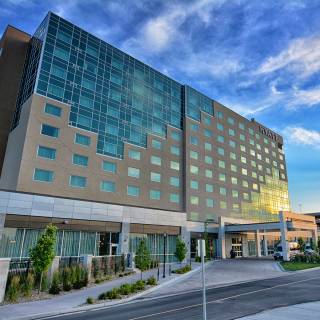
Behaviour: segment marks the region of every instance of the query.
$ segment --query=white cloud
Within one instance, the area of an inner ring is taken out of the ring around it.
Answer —
[[[306,38],[299,38],[292,41],[291,42],[286,49],[281,52],[277,55],[269,58],[263,62],[256,72],[256,74],[266,74],[285,68],[297,74],[301,77],[305,77],[310,75],[316,72],[320,71],[320,37],[318,34],[317,36]]]
[[[288,141],[294,144],[304,145],[307,146],[311,146],[315,148],[320,148],[320,131],[310,130],[300,127],[294,127],[290,126],[285,128],[283,132],[284,136],[288,139]]]
[[[291,109],[295,109],[301,106],[313,107],[314,106],[320,104],[320,86],[307,90],[303,90],[296,87],[293,88],[292,95],[287,105],[287,108]]]

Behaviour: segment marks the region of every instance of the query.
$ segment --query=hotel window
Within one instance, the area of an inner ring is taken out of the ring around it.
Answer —
[[[179,187],[180,183],[180,181],[178,177],[170,177],[170,185],[175,187]]]
[[[240,134],[240,136],[239,136],[241,141],[245,141],[245,135],[244,134]]]
[[[214,177],[213,176],[213,171],[208,169],[206,169],[205,172],[205,177],[210,178]]]
[[[227,209],[227,203],[224,201],[220,201],[220,208],[223,209]]]
[[[160,141],[153,139],[152,140],[152,148],[160,150],[162,149],[162,143]]]
[[[284,164],[281,163],[280,166],[281,169],[284,170]]]
[[[162,160],[160,157],[156,156],[151,156],[151,164],[159,166],[161,166]]]
[[[260,175],[259,176],[259,180],[260,182],[264,182],[264,177]]]
[[[107,172],[114,173],[116,173],[117,169],[117,165],[118,164],[107,161],[103,161],[102,165],[102,169]]]
[[[245,125],[243,123],[239,122],[239,128],[243,130],[245,130]]]
[[[268,139],[264,138],[263,140],[265,144],[269,144],[269,143]]]
[[[229,143],[230,147],[235,148],[236,146],[236,142],[232,140],[229,140]]]
[[[212,151],[212,144],[207,142],[205,142],[205,150],[208,151]]]
[[[199,185],[198,181],[192,180],[190,180],[190,188],[193,189],[198,190],[199,186]]]
[[[217,137],[217,141],[221,143],[224,143],[225,139],[223,138],[225,137],[220,135]]]
[[[224,117],[223,118],[223,113],[220,111],[217,112],[217,116],[219,119],[223,119]]]
[[[235,160],[237,159],[235,158],[237,158],[235,153],[231,152],[230,153],[230,159]]]
[[[263,169],[263,167],[260,163],[258,166],[258,170],[262,171]]]
[[[256,144],[256,148],[259,150],[261,150],[261,145],[260,144]]]
[[[273,166],[277,167],[278,165],[279,164],[275,161],[273,161]]]
[[[247,169],[243,168],[242,169],[241,171],[243,175],[247,175],[248,174]]]
[[[170,194],[169,198],[170,202],[177,203],[179,203],[179,194],[174,193],[170,193]]]
[[[161,182],[161,175],[160,173],[152,172],[150,174],[150,180],[154,182]]]
[[[180,169],[180,163],[179,162],[171,161],[170,162],[170,167],[171,169],[179,171]]]
[[[256,133],[255,136],[257,140],[260,140],[260,135]]]
[[[272,147],[275,148],[276,146],[277,145],[273,142],[271,142]]]
[[[266,147],[265,146],[264,150],[266,154],[269,154],[269,149]]]
[[[238,191],[236,190],[232,190],[232,197],[234,198],[238,198]]]
[[[209,138],[213,136],[212,131],[207,129],[204,129],[204,136]]]
[[[218,154],[222,156],[224,156],[225,153],[223,148],[218,148]]]
[[[77,154],[73,154],[72,158],[72,162],[75,166],[76,165],[87,167],[88,165],[89,158],[86,156],[81,155]]]
[[[171,138],[176,141],[180,141],[181,139],[181,134],[179,132],[175,131],[171,131]]]
[[[268,173],[270,176],[271,173],[271,169],[270,168],[266,168],[267,175]]]
[[[251,161],[251,165],[252,167],[256,167],[257,165],[256,166],[256,161],[252,160]]]
[[[225,161],[219,160],[218,163],[219,168],[221,168],[225,169]]]
[[[199,168],[197,166],[191,165],[190,166],[190,173],[192,174],[196,174],[197,176],[199,172]]]
[[[198,160],[199,155],[198,152],[191,150],[190,151],[190,158],[197,160]]]
[[[239,204],[232,204],[232,210],[235,211],[239,211]]]
[[[246,188],[250,187],[249,186],[247,181],[243,180],[242,182],[242,186]]]
[[[249,128],[249,133],[250,135],[254,135],[254,130],[251,128]]]
[[[38,146],[37,155],[39,157],[51,160],[55,160],[56,158],[56,149],[51,148],[42,146]]]
[[[235,122],[233,118],[229,117],[228,116],[228,120],[227,120],[230,125],[234,125]]]
[[[139,197],[140,193],[140,188],[136,186],[130,185],[128,185],[127,188],[127,195],[130,196],[135,197]]]
[[[231,177],[231,183],[235,185],[239,182],[238,181],[236,177]]]
[[[231,171],[233,172],[237,172],[237,166],[233,164],[231,164],[230,168],[231,166]]]
[[[266,163],[270,164],[268,163],[270,163],[270,160],[267,156],[265,159]]]
[[[240,145],[240,149],[242,152],[246,152],[246,147],[244,145]]]
[[[219,173],[219,181],[221,181],[225,182],[226,180],[226,175],[222,173]]]
[[[281,173],[281,177],[282,179],[286,179],[286,177],[284,173]]]
[[[227,192],[226,188],[222,187],[219,188],[219,193],[224,196],[228,195],[227,194]]]
[[[190,199],[190,203],[193,205],[198,205],[199,203],[199,197],[197,196],[191,196]]]
[[[197,124],[192,124],[194,123],[190,124],[190,129],[195,132],[198,132],[199,130],[199,125]]]
[[[250,149],[250,152],[251,156],[255,156],[256,154],[254,150]]]
[[[160,190],[150,190],[149,194],[149,198],[152,200],[160,200],[161,196],[161,194]]]
[[[258,153],[257,155],[257,159],[260,160],[262,160],[262,158],[261,154]]]
[[[213,162],[213,158],[210,156],[205,156],[205,163],[208,164],[212,164]]]
[[[204,124],[207,125],[211,125],[211,119],[210,118],[205,116],[204,119]]]
[[[78,144],[86,146],[89,146],[91,142],[91,138],[87,136],[77,133],[75,135],[75,143]]]
[[[254,146],[254,140],[253,139],[249,139],[249,144]]]
[[[141,160],[141,152],[139,151],[133,150],[129,150],[128,153],[128,157],[131,159],[137,160]]]
[[[69,184],[72,187],[81,188],[85,188],[87,184],[87,178],[82,176],[71,175],[70,177]]]
[[[249,194],[247,193],[243,193],[243,199],[245,200],[249,200]]]
[[[213,192],[214,188],[212,184],[206,184],[205,187],[206,192],[211,192],[209,193]]]
[[[180,148],[177,146],[174,145],[170,147],[170,150],[171,154],[179,156],[180,154]]]
[[[258,185],[254,183],[253,184],[253,190],[258,190]]]
[[[56,117],[61,117],[62,111],[62,109],[61,108],[51,104],[47,103],[46,104],[44,110],[45,113],[52,115]]]
[[[235,132],[234,129],[229,129],[228,131],[230,136],[235,136]]]
[[[53,171],[36,168],[34,171],[33,178],[33,180],[41,182],[52,182],[54,177],[54,173]]]
[[[214,207],[214,200],[210,198],[206,198],[206,206],[212,208]]]
[[[46,124],[42,124],[41,130],[41,134],[52,137],[57,138],[59,135],[59,128],[54,127]]]
[[[111,181],[101,181],[100,186],[100,190],[104,192],[113,192],[111,193],[115,192],[115,183]]]
[[[283,161],[284,159],[283,155],[279,154],[279,159]]]
[[[245,164],[247,163],[247,159],[245,157],[241,156],[241,162]]]
[[[257,178],[257,173],[256,172],[252,172],[252,178],[256,178],[255,179]]]
[[[272,156],[275,157],[276,157],[276,152],[274,151],[272,151]]]
[[[199,139],[198,138],[194,136],[190,136],[190,144],[194,145],[198,145],[199,143]]]
[[[217,129],[220,131],[224,131],[224,127],[221,123],[217,123]]]
[[[128,175],[129,177],[138,178],[139,180],[140,176],[140,169],[131,167],[128,167]]]

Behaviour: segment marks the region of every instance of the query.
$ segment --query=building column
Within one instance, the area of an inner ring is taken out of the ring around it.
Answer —
[[[181,240],[185,243],[187,251],[186,256],[184,261],[186,261],[186,262],[190,261],[191,255],[191,246],[190,231],[188,231],[186,227],[181,227]]]
[[[8,277],[10,262],[11,259],[9,258],[0,258],[0,302],[1,304],[4,300],[6,287]]]
[[[53,278],[54,273],[59,270],[60,256],[55,256],[50,267],[48,271],[48,280],[50,285],[51,285]]]
[[[91,279],[92,263],[93,255],[86,255],[84,256],[83,265],[86,270],[87,270],[88,274],[88,279]]]
[[[226,247],[225,230],[225,223],[222,217],[220,217],[219,220],[219,231],[218,235],[219,241],[219,254],[222,259],[226,259]]]
[[[268,256],[268,246],[267,237],[266,230],[264,230],[263,242],[264,254],[266,256]]]
[[[280,225],[281,237],[281,243],[283,255],[283,261],[290,261],[289,246],[288,247],[287,237],[288,233],[286,220],[282,211],[280,211],[279,214]]]
[[[317,246],[318,244],[318,233],[317,226],[312,232],[312,239],[314,246]]]
[[[256,248],[256,255],[257,257],[261,257],[261,253],[260,238],[260,234],[259,230],[256,230],[255,234]]]

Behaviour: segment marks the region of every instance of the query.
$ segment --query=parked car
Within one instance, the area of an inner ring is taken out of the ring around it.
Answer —
[[[306,255],[310,255],[315,254],[315,250],[313,250],[311,245],[310,243],[306,243],[305,247],[304,252]]]
[[[276,260],[282,260],[283,258],[283,253],[282,246],[283,245],[279,244],[275,247],[275,251],[273,255],[275,261]],[[289,245],[289,256],[290,258],[295,255],[299,253],[298,247],[298,243],[296,242],[290,242]]]

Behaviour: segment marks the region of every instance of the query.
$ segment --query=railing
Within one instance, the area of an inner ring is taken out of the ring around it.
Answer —
[[[20,280],[20,282],[22,282],[26,279],[29,272],[32,272],[32,264],[29,258],[22,258],[20,259],[11,259],[9,266],[8,279],[7,283],[10,283],[10,280],[15,276],[19,276]]]
[[[112,256],[97,256],[93,257],[92,262],[92,274],[95,278],[103,276],[108,276],[116,274],[125,271],[125,269],[128,265],[129,261],[127,255],[116,255]]]
[[[66,267],[70,267],[68,268],[75,266],[83,266],[84,262],[84,256],[61,256],[59,262],[59,269],[62,269]]]

